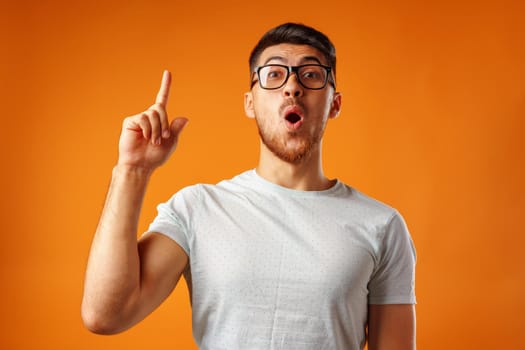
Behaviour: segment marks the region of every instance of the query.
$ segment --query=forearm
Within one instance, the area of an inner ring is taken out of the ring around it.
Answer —
[[[121,324],[119,318],[129,319],[135,303],[140,293],[140,262],[136,236],[139,217],[144,196],[150,175],[148,171],[130,167],[116,166],[113,170],[112,178],[106,201],[91,248],[86,274],[82,311],[84,318],[88,318],[93,325],[104,321],[110,324]],[[101,325],[102,329],[111,326]]]

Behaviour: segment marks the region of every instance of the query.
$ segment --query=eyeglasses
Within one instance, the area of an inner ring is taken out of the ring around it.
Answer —
[[[269,90],[278,89],[285,85],[291,73],[295,73],[298,81],[304,88],[315,90],[323,89],[328,81],[332,67],[316,64],[309,64],[297,66],[289,66],[277,64],[270,64],[263,66],[255,67],[253,74],[257,75],[259,82],[261,88]],[[253,89],[253,85],[258,81],[253,79],[251,86]],[[335,87],[334,83],[330,78],[330,83]]]

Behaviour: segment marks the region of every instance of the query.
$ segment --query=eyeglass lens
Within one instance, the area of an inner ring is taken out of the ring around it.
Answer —
[[[303,86],[312,89],[318,89],[323,88],[327,80],[327,70],[323,66],[315,65],[307,65],[303,66],[300,66],[296,71],[297,78]],[[269,65],[261,67],[259,71],[259,77],[262,88],[273,89],[279,88],[284,85],[288,78],[289,74],[288,67],[276,65]]]

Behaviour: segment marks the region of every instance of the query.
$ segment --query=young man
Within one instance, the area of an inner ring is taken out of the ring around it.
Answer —
[[[402,218],[397,211],[336,180],[324,177],[321,159],[322,136],[328,120],[337,116],[341,107],[341,95],[335,90],[335,48],[326,36],[312,28],[289,22],[271,30],[261,39],[249,58],[253,84],[244,97],[247,117],[255,118],[261,139],[258,167],[215,185],[195,185],[183,189],[158,207],[159,213],[146,234],[136,241],[137,225],[143,197],[152,172],[169,158],[187,121],[181,117],[169,123],[166,111],[171,75],[165,71],[156,103],[146,111],[125,119],[119,145],[119,159],[114,169],[106,204],[92,246],[87,270],[82,315],[86,326],[94,332],[107,334],[120,332],[140,321],[166,299],[183,274],[190,289],[194,337],[200,349],[362,349],[368,336],[369,350],[415,349],[414,274],[415,254],[411,239]]]

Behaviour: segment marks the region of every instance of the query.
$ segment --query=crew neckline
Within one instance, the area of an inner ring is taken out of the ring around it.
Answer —
[[[341,188],[342,184],[339,179],[335,179],[336,181],[334,185],[329,188],[325,190],[314,190],[310,191],[306,190],[298,190],[285,187],[272,182],[264,178],[258,174],[255,168],[247,171],[247,174],[265,189],[288,194],[299,196],[319,196],[330,195],[337,192]]]

